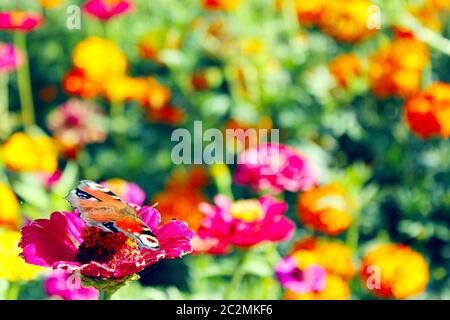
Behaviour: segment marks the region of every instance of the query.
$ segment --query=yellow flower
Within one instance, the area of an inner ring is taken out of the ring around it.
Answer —
[[[373,293],[381,297],[403,299],[416,295],[424,291],[429,279],[429,269],[427,264],[422,255],[405,245],[399,244],[383,244],[370,251],[364,258],[362,262],[361,276],[366,285],[370,281],[371,287],[367,286]],[[377,277],[379,281],[377,284]]]
[[[98,37],[89,37],[89,38],[78,43],[74,50],[72,59],[75,67],[83,70],[88,78],[93,81],[103,82],[113,76],[125,74],[127,70],[127,60],[125,54],[118,48],[114,42]]]
[[[63,3],[63,0],[39,0],[40,5],[44,8],[51,9],[51,8],[55,8],[59,6]]]
[[[352,221],[351,211],[355,210],[355,205],[353,201],[346,192],[343,187],[338,184],[329,184],[301,193],[298,199],[298,214],[302,223],[311,228],[329,235],[336,235],[347,229],[350,225]]]
[[[20,219],[19,210],[19,203],[17,198],[13,191],[6,185],[0,182],[0,226],[6,226],[12,229],[17,229],[19,224]]]
[[[23,132],[17,132],[12,135],[3,145],[1,148],[3,159],[8,169],[19,172],[42,172],[53,173],[57,168],[57,160],[58,154],[57,147],[53,140],[46,136],[30,136]]]
[[[45,268],[27,264],[19,255],[21,250],[18,246],[21,236],[20,232],[12,231],[0,231],[0,279],[4,279],[12,282],[15,281],[29,281],[35,279],[40,272],[45,269]]]
[[[338,276],[332,275],[327,273],[326,278],[326,288],[322,291],[317,292],[313,292],[302,294],[295,293],[294,291],[289,290],[285,292],[284,299],[287,300],[346,300],[350,299],[350,290],[347,282],[342,279]]]

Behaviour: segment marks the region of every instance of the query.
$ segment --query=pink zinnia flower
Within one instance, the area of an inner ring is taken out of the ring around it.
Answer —
[[[205,203],[200,204],[200,210],[206,215],[198,231],[198,235],[200,239],[209,244],[207,252],[212,253],[221,254],[225,253],[229,250],[231,245],[246,248],[250,247],[265,241],[276,242],[288,239],[292,234],[294,230],[294,223],[283,215],[288,207],[285,202],[276,200],[270,196],[265,196],[258,199],[240,200],[233,202],[225,196],[218,195],[214,198],[216,206]]]
[[[3,11],[0,14],[0,30],[6,30],[13,31],[17,30],[19,31],[28,32],[32,31],[40,25],[43,21],[42,15],[35,13],[19,11],[13,11],[9,12]]]
[[[117,15],[124,14],[128,12],[128,11],[132,9],[132,0],[88,0],[84,5],[84,11],[88,14],[100,20],[108,20]]]
[[[313,264],[302,270],[298,268],[296,260],[290,256],[286,256],[277,264],[275,273],[280,283],[283,287],[291,290],[299,294],[303,294],[311,292],[319,292],[324,290],[326,286],[326,272],[321,266]]]
[[[5,43],[0,43],[0,74],[3,73],[10,72],[15,70],[21,65],[23,61],[23,57],[22,55],[13,45]]]
[[[107,188],[120,197],[123,201],[134,204],[140,206],[144,203],[146,197],[145,193],[137,184],[129,182],[125,180],[117,178],[113,178],[103,182],[101,184]]]
[[[59,269],[57,270],[53,270],[51,274],[47,278],[44,283],[44,287],[46,294],[50,297],[57,297],[61,298],[65,300],[97,300],[99,296],[98,290],[92,287],[82,287],[82,281],[81,276],[75,273],[71,273],[65,270]]]
[[[25,261],[31,264],[59,269],[66,269],[71,272],[76,272],[87,278],[105,280],[112,279],[121,280],[137,273],[162,259],[171,259],[178,258],[192,251],[191,240],[194,234],[183,221],[176,220],[160,225],[160,213],[152,207],[136,207],[139,217],[145,222],[159,240],[160,249],[156,251],[145,249],[140,249],[135,241],[120,232],[115,233],[102,231],[96,227],[87,227],[84,221],[79,216],[77,212],[54,212],[49,219],[39,219],[22,228],[22,238],[19,246],[24,250],[21,254]]]
[[[284,145],[267,143],[255,148],[248,149],[241,154],[238,159],[238,165],[234,177],[236,184],[249,185],[255,192],[265,191],[269,190],[276,193],[280,193],[284,190],[294,192],[311,189],[317,182],[319,178],[319,172],[317,167],[304,156],[298,153],[294,150]]]
[[[84,146],[91,143],[99,143],[104,141],[107,137],[107,133],[108,119],[102,109],[94,103],[83,101],[75,98],[69,100],[58,107],[49,114],[47,118],[47,125],[52,132],[54,137],[57,141],[63,154],[70,158],[75,157],[80,149]]]

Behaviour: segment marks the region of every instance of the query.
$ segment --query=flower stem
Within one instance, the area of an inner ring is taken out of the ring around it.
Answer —
[[[214,164],[210,169],[211,175],[219,193],[228,197],[232,200],[234,199],[232,190],[231,185],[232,187],[232,177],[229,169],[227,165],[223,164]]]
[[[225,300],[229,300],[233,298],[234,293],[238,290],[243,278],[245,274],[245,265],[246,259],[248,252],[248,250],[243,250],[239,252],[240,257],[239,258],[238,263],[229,285],[225,292],[224,297]]]
[[[19,296],[20,290],[20,284],[17,282],[10,282],[5,296],[6,300],[17,300]]]
[[[111,113],[111,131],[113,139],[118,146],[121,146],[123,141],[122,136],[123,131],[124,133],[124,103],[121,101],[111,101],[110,105],[111,109],[110,111]]]
[[[10,120],[8,108],[9,104],[8,95],[8,76],[5,72],[4,74],[0,74],[0,137],[5,138],[9,135],[11,127],[10,124]]]
[[[99,292],[99,296],[98,300],[111,300],[112,294],[110,293],[106,290],[100,289]]]
[[[27,53],[26,38],[26,34],[21,32],[14,32],[14,43],[16,47],[24,56],[24,60],[22,64],[18,69],[17,72],[19,95],[20,99],[22,116],[23,126],[28,130],[35,126],[35,120],[33,100],[32,94],[30,74],[28,57]]]

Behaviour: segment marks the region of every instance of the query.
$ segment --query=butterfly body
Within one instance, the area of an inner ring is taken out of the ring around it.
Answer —
[[[153,250],[159,250],[159,243],[155,236],[145,223],[140,219],[136,210],[127,204],[112,192],[101,185],[89,180],[82,180],[76,188],[69,193],[66,198],[73,208],[79,209],[80,217],[85,221],[88,226],[96,226],[107,232],[121,232],[125,234],[136,241],[140,247]]]

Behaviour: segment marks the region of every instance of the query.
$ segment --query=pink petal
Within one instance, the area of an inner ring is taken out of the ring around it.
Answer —
[[[138,210],[138,213],[143,222],[146,223],[149,228],[153,231],[160,225],[161,221],[161,216],[159,212],[159,211],[152,207],[145,206]]]
[[[171,259],[180,257],[185,254],[192,252],[191,240],[195,235],[193,231],[189,229],[187,224],[184,221],[175,220],[167,223],[162,226],[155,231],[155,234],[158,239],[160,243],[161,249],[165,251],[165,258]]]
[[[49,219],[39,219],[33,222],[29,225],[22,228],[22,238],[19,245],[23,250],[21,255],[27,263],[43,266],[51,266],[56,262],[61,260],[74,261],[77,251],[77,247],[81,241],[81,230],[85,223],[75,214],[68,212],[54,212]]]

